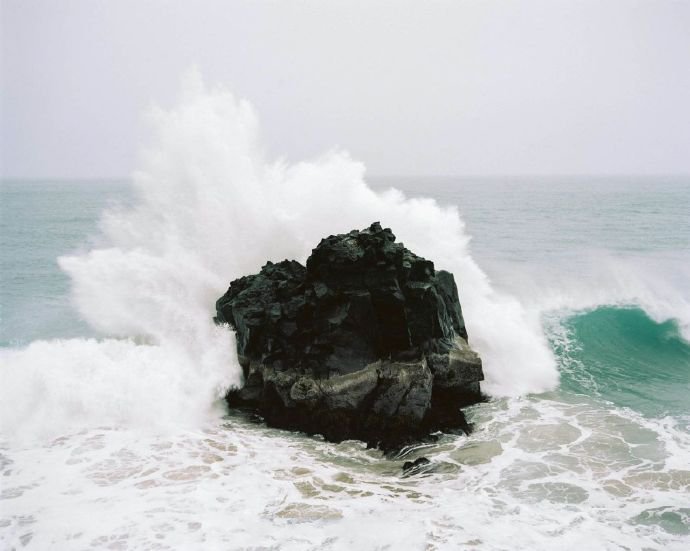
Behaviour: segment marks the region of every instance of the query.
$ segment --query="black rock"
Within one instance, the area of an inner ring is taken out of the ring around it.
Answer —
[[[431,464],[430,460],[424,457],[420,457],[413,461],[406,461],[403,465],[402,469],[403,475],[407,475],[416,474],[421,471],[423,467]]]
[[[271,426],[321,433],[328,440],[358,439],[389,449],[414,440],[433,430],[468,428],[459,408],[482,400],[479,383],[483,378],[481,360],[467,343],[467,335],[453,275],[444,271],[435,271],[433,263],[407,250],[388,229],[375,222],[367,229],[324,238],[313,251],[305,267],[295,261],[268,262],[258,274],[237,279],[216,303],[216,322],[229,324],[236,331],[237,351],[244,374],[244,387],[229,391],[227,399],[230,406],[256,408]]]

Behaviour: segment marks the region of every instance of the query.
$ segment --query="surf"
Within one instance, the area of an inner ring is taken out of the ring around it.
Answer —
[[[100,219],[97,246],[58,258],[59,266],[70,277],[72,302],[80,315],[103,339],[37,342],[3,356],[2,380],[3,431],[27,435],[30,426],[55,435],[75,427],[117,423],[148,426],[189,418],[200,418],[205,404],[209,414],[227,386],[240,383],[240,370],[232,350],[234,345],[232,333],[212,324],[213,304],[232,279],[257,271],[266,260],[298,259],[303,262],[322,236],[342,232],[377,220],[394,229],[400,241],[425,256],[437,259],[437,267],[455,274],[472,343],[484,360],[486,378],[483,391],[498,397],[550,390],[558,384],[556,362],[536,316],[511,295],[497,291],[472,257],[463,222],[455,207],[442,207],[433,199],[409,198],[396,189],[375,191],[366,183],[364,166],[344,151],[333,150],[312,161],[289,163],[285,159],[269,160],[262,145],[257,116],[250,104],[222,88],[207,88],[197,71],[187,74],[178,105],[168,110],[156,108],[147,116],[151,126],[151,142],[142,152],[139,169],[133,174],[130,204],[108,209]],[[152,398],[172,404],[163,416],[159,407],[146,407]],[[12,394],[25,396],[27,407],[10,407]],[[125,406],[115,407],[115,396],[124,396]]]
[[[690,404],[687,395],[690,378],[690,343],[684,339],[678,320],[670,319],[660,322],[653,319],[639,306],[601,306],[567,316],[562,323],[566,333],[569,346],[553,342],[562,364],[562,389],[577,393],[598,396],[618,406],[627,407],[649,416],[681,415],[690,413]]]

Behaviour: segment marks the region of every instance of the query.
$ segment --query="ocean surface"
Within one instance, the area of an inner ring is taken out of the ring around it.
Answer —
[[[0,546],[4,549],[641,549],[687,550],[690,544],[690,180],[681,178],[365,178],[362,165],[339,151],[307,163],[267,162],[255,131],[255,115],[226,92],[201,92],[156,121],[158,134],[131,181],[3,181],[0,193],[1,278],[0,395]],[[376,219],[389,226],[408,247],[455,273],[471,342],[483,356],[491,400],[466,410],[476,430],[470,437],[446,435],[388,458],[358,442],[328,443],[319,438],[268,428],[258,420],[223,409],[223,390],[241,381],[230,330],[213,326],[214,302],[234,277],[256,271],[267,259],[305,258],[322,236],[365,226]],[[423,456],[432,460],[427,470],[403,477],[402,462]]]

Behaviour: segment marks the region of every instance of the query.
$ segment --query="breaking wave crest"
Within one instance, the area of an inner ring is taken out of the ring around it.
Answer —
[[[639,307],[622,307],[602,306],[592,310],[581,312],[566,319],[562,323],[569,346],[563,347],[563,340],[554,344],[562,365],[563,389],[582,394],[601,397],[619,406],[628,407],[641,413],[658,417],[666,415],[687,416],[690,412],[690,404],[687,398],[688,370],[690,366],[690,344],[682,336],[678,321],[672,320],[657,322]]]

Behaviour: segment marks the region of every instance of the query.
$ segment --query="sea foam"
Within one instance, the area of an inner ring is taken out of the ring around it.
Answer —
[[[516,298],[496,291],[470,254],[469,239],[456,208],[441,207],[432,199],[409,198],[395,189],[377,192],[366,184],[364,166],[339,149],[308,162],[269,161],[260,140],[258,119],[251,105],[221,88],[208,89],[196,72],[187,75],[179,105],[169,110],[155,108],[148,116],[153,132],[151,145],[142,152],[140,169],[133,176],[133,205],[105,211],[100,224],[103,247],[59,258],[59,264],[72,280],[72,295],[79,314],[108,339],[37,342],[3,356],[1,402],[4,429],[15,433],[29,426],[56,433],[81,425],[175,423],[203,417],[228,386],[242,382],[230,330],[213,325],[214,303],[233,278],[258,271],[267,260],[297,259],[303,262],[322,237],[366,226],[376,220],[393,229],[399,241],[455,275],[471,343],[483,357],[486,379],[482,389],[495,396],[512,396],[551,389],[559,382],[555,361],[542,330],[537,311],[528,311]],[[22,396],[23,406],[15,408],[16,396]]]

